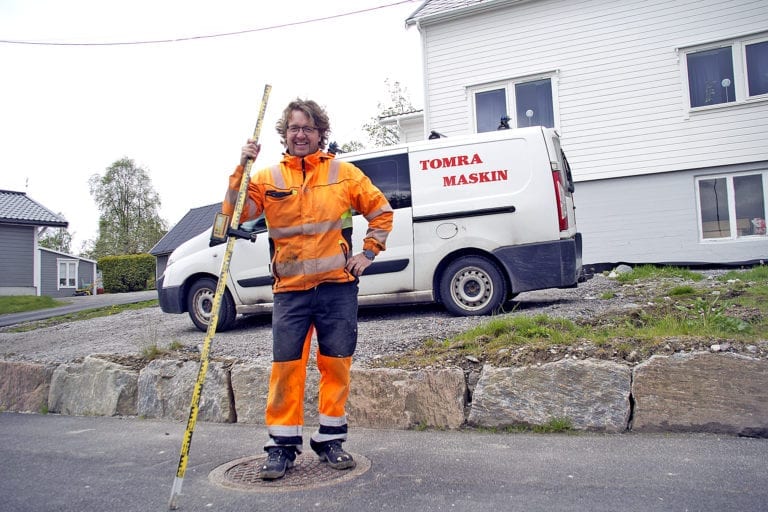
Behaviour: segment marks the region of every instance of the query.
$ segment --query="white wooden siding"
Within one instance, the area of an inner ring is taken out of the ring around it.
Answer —
[[[545,72],[558,71],[559,130],[577,181],[601,179],[768,160],[768,101],[758,101],[693,112],[688,111],[679,48],[768,31],[768,3],[764,0],[579,0],[537,0],[421,28],[424,44],[426,134],[432,129],[448,135],[472,131],[471,99],[467,88]]]
[[[700,240],[699,235],[699,219],[697,210],[695,177],[710,173],[708,169],[589,181],[576,184],[575,191],[577,224],[584,235],[583,260],[585,265],[605,263],[692,263],[745,262],[768,259],[768,239],[764,237],[749,237],[732,240]],[[732,172],[767,169],[752,165],[721,168],[721,172]]]

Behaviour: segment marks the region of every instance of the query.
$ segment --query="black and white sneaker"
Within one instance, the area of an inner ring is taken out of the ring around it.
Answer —
[[[293,467],[296,456],[296,449],[289,447],[270,447],[266,449],[268,454],[267,459],[260,469],[259,477],[264,480],[272,480],[282,478],[288,469]]]
[[[317,454],[322,462],[327,462],[330,467],[334,469],[341,470],[353,468],[356,466],[356,462],[351,455],[343,450],[342,445],[342,441],[338,440],[333,440],[325,442],[316,442],[310,438],[310,446]]]

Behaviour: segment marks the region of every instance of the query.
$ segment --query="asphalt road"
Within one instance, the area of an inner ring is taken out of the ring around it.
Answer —
[[[320,510],[333,512],[388,511],[637,511],[768,511],[768,440],[693,434],[595,434],[557,435],[511,434],[470,431],[412,431],[352,429],[346,448],[369,459],[372,467],[353,479],[330,486],[255,492],[227,489],[209,478],[212,472],[230,461],[259,454],[267,433],[262,426],[199,422],[195,428],[179,511],[253,511]],[[131,511],[167,510],[185,425],[176,421],[0,413],[0,510],[4,512]],[[68,306],[32,313],[21,321],[18,315],[0,315],[0,325],[40,319],[79,310],[156,298],[155,291],[74,298]]]
[[[125,304],[145,301],[157,298],[157,290],[111,294],[102,294],[91,296],[74,296],[58,300],[68,301],[68,305],[58,307],[26,312],[0,315],[0,327],[12,325],[25,322],[40,320],[70,313],[109,306],[119,304]]]
[[[208,476],[217,468],[240,458],[259,455],[267,432],[259,425],[197,423],[177,509],[185,511],[427,511],[572,511],[577,512],[620,511],[765,511],[768,503],[768,440],[704,435],[602,435],[598,434],[548,435],[453,431],[414,431],[353,429],[345,448],[370,460],[370,468],[352,479],[333,485],[254,491],[227,488]],[[9,512],[167,511],[185,424],[170,421],[0,413],[0,509]]]

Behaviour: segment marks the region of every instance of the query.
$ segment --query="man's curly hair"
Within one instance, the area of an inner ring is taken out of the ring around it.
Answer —
[[[289,103],[287,107],[283,110],[281,118],[276,122],[276,131],[280,136],[282,145],[287,147],[286,140],[286,136],[289,120],[292,112],[297,110],[302,112],[311,120],[313,124],[318,130],[320,135],[319,147],[324,150],[328,142],[328,137],[330,133],[330,124],[328,116],[325,110],[312,100],[304,100],[297,98]]]

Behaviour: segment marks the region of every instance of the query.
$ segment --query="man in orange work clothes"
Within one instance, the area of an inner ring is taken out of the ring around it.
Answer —
[[[310,437],[310,446],[329,467],[341,470],[355,467],[355,461],[342,447],[348,432],[345,405],[349,392],[351,363],[357,340],[358,280],[379,252],[385,249],[393,218],[392,208],[381,191],[353,164],[334,160],[334,155],[324,152],[331,128],[326,112],[315,101],[296,99],[286,107],[275,127],[286,150],[279,164],[256,172],[250,180],[241,222],[265,215],[270,240],[274,301],[272,320],[273,334],[273,356],[266,412],[269,439],[265,446],[268,456],[260,472],[260,478],[270,480],[283,477],[301,451],[303,442],[303,405],[307,363],[313,330],[317,332],[318,349],[317,362],[321,377],[319,385],[319,429]],[[229,188],[222,206],[224,214],[232,215],[246,161],[258,157],[260,145],[250,139],[242,150],[240,164],[229,178]],[[368,226],[361,253],[353,254],[351,242],[353,210],[365,216]]]

